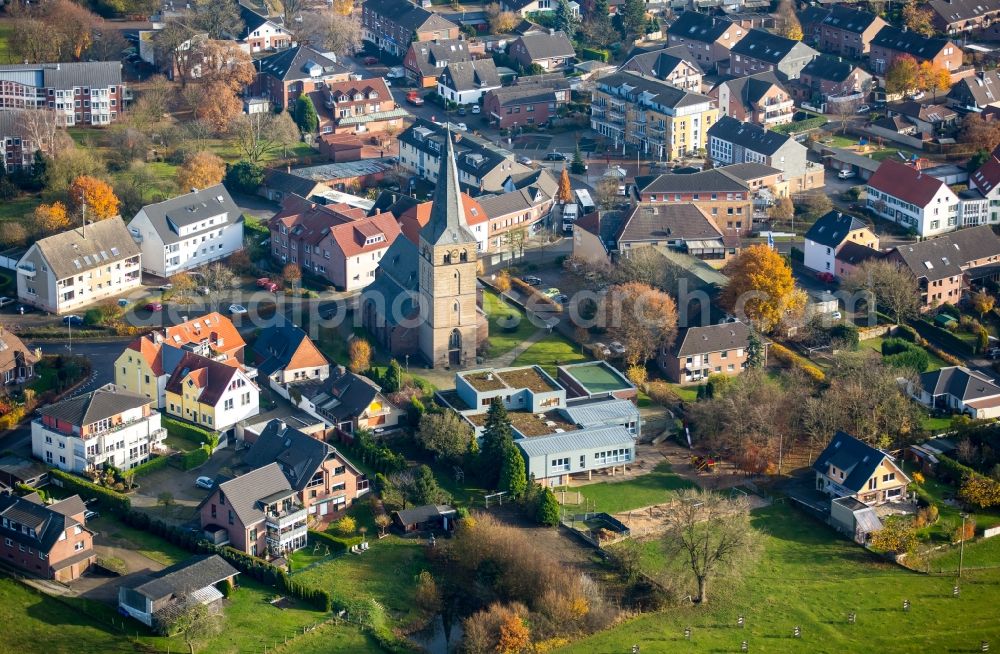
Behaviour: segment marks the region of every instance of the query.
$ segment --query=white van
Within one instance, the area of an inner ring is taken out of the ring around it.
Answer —
[[[578,203],[580,212],[583,216],[592,213],[597,208],[593,201],[589,192],[583,188],[574,192]]]
[[[562,217],[562,224],[564,233],[572,233],[573,225],[579,217],[579,209],[577,204],[571,203],[563,206]]]

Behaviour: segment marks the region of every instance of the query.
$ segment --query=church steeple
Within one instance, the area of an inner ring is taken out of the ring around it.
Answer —
[[[466,223],[464,206],[462,200],[456,161],[450,127],[445,128],[445,145],[441,153],[437,183],[432,199],[432,206],[429,221],[423,228],[419,236],[430,245],[472,244],[476,243],[476,238]]]

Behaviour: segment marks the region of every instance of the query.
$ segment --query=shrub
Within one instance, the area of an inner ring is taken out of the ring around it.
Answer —
[[[138,477],[155,471],[164,468],[170,461],[170,457],[166,456],[151,455],[150,459],[143,463],[133,468],[129,471],[133,477]]]
[[[354,535],[357,530],[357,524],[354,518],[350,516],[344,516],[335,522],[332,527],[335,532],[343,536],[349,536]]]
[[[925,320],[918,319],[911,323],[916,332],[920,335],[929,340],[935,341],[941,345],[948,347],[963,355],[970,356],[975,354],[975,347],[966,341],[947,330],[938,327]]]
[[[197,467],[207,462],[210,457],[207,447],[200,447],[200,448],[180,454],[180,461],[182,469],[186,471]]]
[[[68,491],[78,494],[85,499],[96,498],[101,507],[120,513],[128,512],[130,508],[130,499],[121,493],[103,487],[61,470],[53,469],[49,473],[54,483]]]
[[[1000,505],[1000,483],[981,475],[973,473],[965,478],[959,491],[959,497],[969,504],[982,508]]]
[[[610,51],[596,48],[581,48],[579,52],[580,58],[584,60],[594,60],[607,63],[610,58]]]
[[[327,545],[331,547],[331,553],[336,553],[344,551],[356,545],[360,544],[363,540],[362,536],[341,537],[325,532],[309,530],[309,537],[312,538],[314,543],[319,543]]]
[[[47,501],[47,495],[44,490],[22,483],[15,483],[15,490],[23,496],[33,493],[37,493],[43,502]]]
[[[840,323],[831,328],[830,333],[832,339],[843,342],[848,349],[856,349],[860,342],[860,334],[858,329],[855,325],[847,323]]]
[[[902,368],[909,368],[919,373],[924,372],[929,366],[930,361],[928,353],[924,349],[912,348],[902,352],[884,357],[884,362],[893,367]]]
[[[917,343],[919,338],[920,338],[916,331],[909,325],[898,325],[894,331],[893,329],[893,334],[898,338],[906,340],[913,343]]]
[[[825,381],[825,376],[822,371],[803,357],[799,356],[786,347],[777,343],[773,343],[770,347],[770,351],[775,357],[778,360],[789,367],[797,367],[813,380],[817,382],[821,382]]]
[[[901,338],[890,337],[884,340],[881,347],[881,352],[883,356],[887,356],[908,351],[913,348],[913,344],[910,342]]]

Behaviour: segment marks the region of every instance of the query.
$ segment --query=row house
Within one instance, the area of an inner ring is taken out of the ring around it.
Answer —
[[[618,70],[625,71],[633,71],[649,77],[659,79],[679,88],[694,92],[701,92],[704,73],[702,66],[696,63],[687,47],[680,45],[668,47],[658,50],[636,54],[626,61]]]
[[[933,236],[955,230],[959,225],[959,198],[945,182],[922,171],[915,167],[890,159],[883,162],[869,180],[866,187],[866,207],[876,214],[911,230],[921,237]]]
[[[708,131],[719,117],[719,111],[710,97],[690,92],[659,80],[648,78],[634,72],[627,71],[616,73],[598,80],[591,109],[591,126],[596,132],[613,141],[615,147],[626,143],[632,145],[645,154],[663,160],[671,160],[706,149]]]
[[[319,118],[319,134],[356,134],[381,133],[390,130],[401,131],[403,120],[409,113],[397,105],[384,78],[378,78],[325,83],[319,90],[310,93]]]
[[[257,75],[252,87],[252,95],[269,99],[275,108],[290,108],[301,94],[320,90],[327,84],[347,81],[350,77],[350,70],[335,60],[307,45],[299,45],[254,61]]]
[[[21,301],[48,312],[62,314],[83,309],[99,301],[118,296],[141,286],[141,251],[120,217],[114,217],[56,234],[35,241],[16,264],[18,297]]]
[[[715,164],[724,166],[741,163],[754,163],[763,164],[782,171],[788,194],[823,187],[825,179],[823,166],[807,161],[807,148],[790,136],[773,131],[751,123],[745,123],[727,116],[719,119],[708,131],[708,155]]]
[[[828,55],[819,55],[802,69],[798,83],[798,90],[802,99],[815,103],[834,102],[836,98],[844,98],[861,102],[873,87],[872,75],[860,67],[841,58]]]
[[[483,112],[494,127],[504,129],[513,128],[519,125],[545,125],[558,113],[558,109],[568,103],[571,95],[570,89],[565,84],[533,83],[525,84],[519,83],[513,86],[494,89],[486,93],[483,100]]]
[[[165,385],[165,405],[164,410],[167,415],[187,421],[213,431],[226,432],[240,421],[258,414],[260,391],[247,370],[234,361],[220,361],[189,351],[183,351]],[[256,369],[251,372],[256,376]]]
[[[410,44],[402,63],[405,70],[407,79],[410,83],[419,88],[432,88],[436,86],[439,77],[446,67],[452,63],[471,61],[473,57],[469,42],[462,38],[430,41],[418,41]]]
[[[849,243],[876,251],[879,247],[879,239],[864,221],[854,216],[833,210],[818,219],[805,235],[804,252],[804,263],[805,267],[818,273],[832,275],[841,279],[853,270],[841,269],[839,254]]]
[[[541,229],[555,201],[555,193],[553,188],[547,192],[537,185],[531,185],[526,187],[499,194],[479,196],[478,200],[488,218],[486,239],[481,250],[492,252],[513,248],[511,233],[519,232],[525,237],[529,237]]]
[[[128,95],[122,80],[122,64],[118,61],[96,62],[87,62],[1,65],[0,70],[0,109],[49,109],[57,112],[65,125],[107,125],[117,120],[122,114]]]
[[[963,78],[953,85],[948,95],[949,102],[954,106],[973,110],[982,110],[988,107],[1000,107],[1000,71],[994,70],[987,71],[979,70],[975,75]]]
[[[833,5],[819,25],[818,48],[823,52],[856,59],[870,52],[872,41],[881,29],[887,25],[886,21],[871,13],[842,5]]]
[[[362,38],[395,57],[403,58],[412,43],[418,42],[460,38],[460,27],[438,14],[406,0],[365,0],[362,6]]]
[[[717,101],[721,116],[728,116],[741,121],[747,121],[768,127],[792,122],[795,111],[794,102],[774,72],[764,72],[732,79],[720,83],[708,95]]]
[[[937,67],[955,73],[963,64],[963,50],[949,39],[926,37],[914,31],[907,31],[887,24],[876,34],[871,43],[869,58],[871,68],[877,74],[884,74],[896,58],[904,54],[912,56],[919,64],[926,61]]]
[[[928,0],[927,6],[932,12],[933,25],[940,31],[949,35],[966,34],[980,31],[996,23],[1000,15],[1000,5],[993,2],[985,2],[981,0]]]
[[[773,71],[781,81],[798,79],[801,71],[810,61],[818,55],[817,51],[801,42],[758,29],[753,29],[742,39],[731,48],[729,67],[730,75],[743,76],[766,71]]]
[[[11,495],[0,495],[0,560],[30,574],[64,583],[79,579],[98,558],[93,545],[94,532],[86,527],[86,506],[79,496],[75,495],[46,506],[36,492],[22,497]]]
[[[485,93],[501,87],[501,80],[495,64],[492,59],[481,59],[464,62],[455,62],[448,65],[438,79],[437,91],[439,95],[449,101],[462,105],[478,104],[483,97]]]
[[[109,465],[121,470],[128,470],[147,461],[152,454],[161,448],[167,432],[161,426],[160,413],[153,409],[151,398],[127,392],[110,383],[94,391],[46,406],[38,410],[39,416],[31,421],[31,440],[33,456],[58,469],[78,474],[99,470]]]
[[[752,226],[752,192],[747,183],[728,173],[723,167],[690,174],[662,174],[638,189],[639,202],[651,204],[664,203],[692,203],[708,215],[722,233],[733,235],[748,235]]]
[[[747,34],[748,30],[721,17],[712,16],[694,11],[685,11],[668,27],[667,34],[670,46],[682,46],[686,48],[694,62],[709,72],[717,71],[721,63],[728,68],[731,49]]]

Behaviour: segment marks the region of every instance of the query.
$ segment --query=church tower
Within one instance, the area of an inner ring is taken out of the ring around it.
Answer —
[[[434,191],[429,221],[421,230],[419,240],[419,291],[420,301],[419,350],[433,367],[456,366],[463,367],[474,363],[477,344],[477,241],[466,221],[450,128],[445,130],[445,142],[442,146],[437,184]]]

